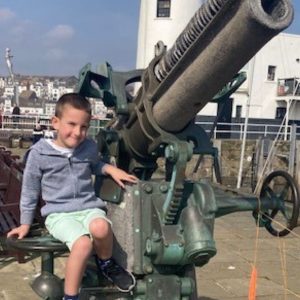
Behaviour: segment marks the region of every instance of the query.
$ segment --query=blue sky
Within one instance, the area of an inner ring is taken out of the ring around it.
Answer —
[[[8,75],[4,57],[6,47],[12,48],[14,73],[37,75],[73,75],[77,76],[80,68],[89,62],[94,66],[108,60],[115,70],[127,70],[135,68],[137,41],[137,33],[139,9],[139,0],[109,0],[50,0],[46,1],[36,0],[0,0],[0,75]],[[295,17],[293,23],[287,32],[300,35],[300,0],[292,0],[295,8]]]

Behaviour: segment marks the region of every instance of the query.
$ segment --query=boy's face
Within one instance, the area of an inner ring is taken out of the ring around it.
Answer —
[[[75,108],[70,105],[66,104],[63,108],[61,117],[53,117],[52,122],[52,126],[57,132],[57,137],[54,142],[59,146],[67,148],[76,148],[86,137],[89,126],[90,119],[90,115],[86,112]]]

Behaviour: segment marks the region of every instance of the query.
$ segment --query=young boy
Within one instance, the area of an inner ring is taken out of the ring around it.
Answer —
[[[8,233],[8,237],[16,236],[20,239],[27,235],[34,216],[37,203],[41,191],[45,204],[41,210],[42,215],[46,217],[45,224],[49,232],[56,238],[67,244],[71,252],[66,263],[65,278],[65,300],[79,299],[79,290],[82,277],[93,248],[97,256],[96,260],[100,271],[122,291],[126,292],[131,290],[135,284],[134,276],[117,264],[112,257],[113,235],[111,228],[111,223],[106,217],[104,202],[95,196],[91,175],[96,174],[110,175],[123,189],[125,187],[123,181],[136,184],[137,178],[109,164],[105,164],[99,159],[97,147],[95,142],[87,138],[87,133],[91,116],[91,105],[87,99],[75,93],[71,93],[61,96],[56,105],[55,115],[52,120],[52,125],[57,133],[56,139],[42,139],[31,147],[23,176],[22,189],[20,204],[21,214],[21,225]]]

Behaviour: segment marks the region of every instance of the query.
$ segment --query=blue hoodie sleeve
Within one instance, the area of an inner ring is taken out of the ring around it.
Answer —
[[[40,154],[36,150],[32,149],[29,154],[27,160],[23,175],[21,196],[20,203],[21,217],[20,224],[32,224],[40,194],[41,190],[41,185],[42,173],[40,168],[41,160]]]

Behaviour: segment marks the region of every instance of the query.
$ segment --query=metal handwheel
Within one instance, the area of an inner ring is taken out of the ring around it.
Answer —
[[[262,185],[260,196],[261,198],[264,197],[278,200],[279,206],[278,208],[268,210],[263,212],[263,216],[265,228],[269,231],[272,235],[281,237],[289,234],[291,230],[297,226],[297,224],[299,213],[299,198],[300,194],[298,189],[297,184],[293,177],[285,171],[278,170],[271,173],[266,177]]]

